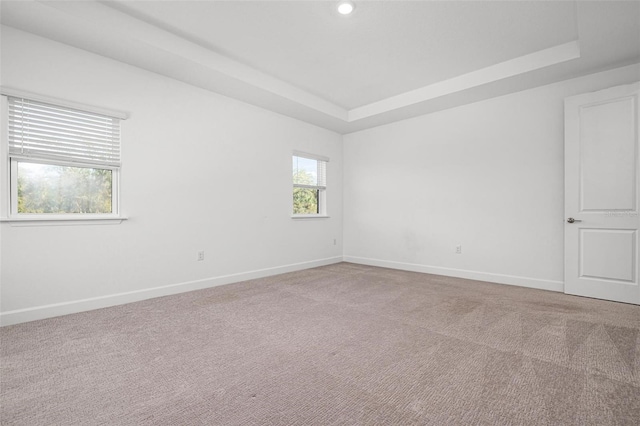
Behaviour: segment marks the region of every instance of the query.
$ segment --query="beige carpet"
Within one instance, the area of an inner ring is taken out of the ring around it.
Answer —
[[[640,425],[640,307],[508,286],[342,263],[329,266],[116,307],[1,328],[1,425],[90,425],[97,424],[134,425],[452,425],[464,424],[511,425]]]

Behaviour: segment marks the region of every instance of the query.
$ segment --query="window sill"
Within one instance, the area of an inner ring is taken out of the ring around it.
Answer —
[[[326,215],[292,215],[291,218],[294,219],[323,219],[330,218],[330,216]]]
[[[0,219],[0,223],[8,223],[12,226],[64,226],[87,225],[117,225],[128,219],[127,217],[91,217],[81,218],[75,217],[71,218],[59,217],[55,218],[39,217],[20,217],[16,218],[4,218]]]

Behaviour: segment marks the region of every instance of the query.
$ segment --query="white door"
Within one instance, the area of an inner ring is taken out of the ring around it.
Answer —
[[[640,122],[638,98],[640,84],[636,83],[572,97],[565,99],[565,293],[629,303],[640,304],[640,289],[638,277],[638,229],[639,225],[638,204],[638,126]]]

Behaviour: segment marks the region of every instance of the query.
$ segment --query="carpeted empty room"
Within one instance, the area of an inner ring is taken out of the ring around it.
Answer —
[[[184,425],[235,426],[454,426],[462,425],[640,426],[640,0],[0,0],[0,426]]]
[[[636,425],[640,419],[640,307],[538,290],[344,263],[1,328],[2,348],[2,425],[116,424],[301,425],[455,425],[459,424]]]

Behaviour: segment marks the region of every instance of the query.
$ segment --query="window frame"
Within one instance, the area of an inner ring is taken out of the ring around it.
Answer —
[[[306,152],[297,151],[293,150],[291,158],[299,157],[320,162],[324,162],[325,183],[324,187],[316,185],[303,185],[292,182],[292,195],[295,188],[299,188],[316,189],[318,192],[318,213],[299,214],[293,213],[293,197],[291,198],[292,202],[290,210],[292,219],[304,219],[329,218],[327,206],[327,192],[328,184],[326,181],[329,173],[328,172],[329,158],[324,156],[319,155]],[[292,167],[292,171],[291,175],[293,176],[293,164]]]
[[[62,159],[51,159],[23,156],[9,153],[9,97],[22,98],[77,110],[100,114],[119,119],[119,125],[128,118],[127,114],[34,94],[4,87],[0,87],[0,123],[2,131],[0,139],[0,160],[5,171],[0,178],[3,182],[0,186],[0,222],[9,222],[18,226],[51,225],[117,224],[128,218],[122,215],[120,198],[121,190],[121,162],[119,166],[94,163],[87,161],[74,161]],[[111,170],[111,213],[18,213],[17,168],[19,163],[27,163],[107,170]],[[122,130],[119,137],[122,141]]]

